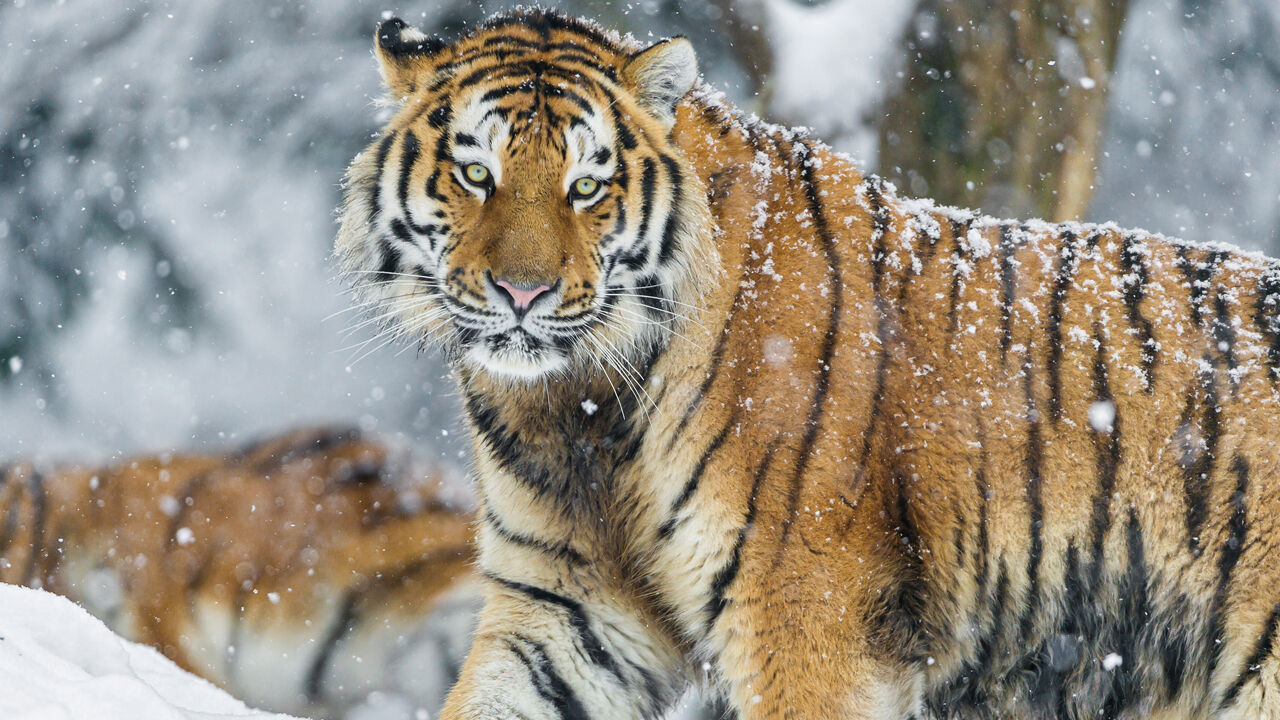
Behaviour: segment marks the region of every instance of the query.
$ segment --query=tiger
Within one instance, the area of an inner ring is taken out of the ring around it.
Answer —
[[[455,378],[471,435],[478,500],[477,554],[486,594],[470,650],[441,718],[657,718],[690,683],[724,689],[735,716],[748,719],[1280,718],[1280,564],[1266,560],[1276,549],[1280,500],[1280,264],[1261,255],[1102,224],[1002,220],[908,196],[804,132],[773,126],[738,110],[699,78],[693,44],[680,36],[647,43],[550,10],[515,9],[445,41],[392,18],[377,26],[374,45],[393,116],[347,169],[334,252],[358,302],[384,320],[384,333],[440,350]]]
[[[464,654],[481,593],[473,566],[472,517],[463,498],[453,498],[440,486],[447,472],[427,469],[387,444],[349,427],[315,427],[272,436],[221,454],[158,454],[121,460],[105,467],[19,462],[0,468],[0,581],[37,587],[71,598],[128,639],[154,646],[181,667],[212,682],[255,706],[312,717],[339,717],[371,700],[370,693],[431,714],[439,707]]]

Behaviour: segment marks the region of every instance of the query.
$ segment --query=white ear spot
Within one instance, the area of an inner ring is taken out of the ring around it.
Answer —
[[[674,124],[676,106],[694,84],[698,74],[696,54],[690,42],[682,37],[677,37],[656,44],[634,55],[624,69],[624,75],[630,83],[638,103],[669,127]]]

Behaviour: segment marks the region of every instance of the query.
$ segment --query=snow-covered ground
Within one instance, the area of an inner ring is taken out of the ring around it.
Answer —
[[[120,639],[83,609],[64,598],[38,590],[0,584],[0,705],[0,717],[11,720],[287,720],[288,716],[252,710],[207,682],[181,670],[155,650]]]

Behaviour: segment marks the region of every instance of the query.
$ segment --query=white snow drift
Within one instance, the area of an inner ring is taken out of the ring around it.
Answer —
[[[207,682],[185,672],[151,648],[122,640],[80,607],[63,598],[38,590],[0,583],[0,717],[11,720],[288,720],[288,716],[253,710]]]

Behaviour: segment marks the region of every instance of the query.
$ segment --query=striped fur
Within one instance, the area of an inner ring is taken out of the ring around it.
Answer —
[[[685,686],[703,677],[725,688],[740,718],[1280,718],[1280,666],[1273,652],[1280,610],[1280,565],[1270,560],[1280,502],[1280,404],[1277,400],[1280,266],[1227,248],[1204,248],[1110,226],[1004,222],[913,200],[803,135],[745,120],[702,87],[665,110],[660,89],[683,93],[692,57],[677,39],[650,48],[545,11],[516,11],[446,45],[393,22],[380,29],[382,69],[401,107],[379,141],[351,165],[337,251],[363,299],[399,333],[446,351],[463,388],[484,512],[478,538],[489,591],[473,647],[444,718],[657,718]],[[581,169],[572,149],[578,125],[590,125],[608,189],[598,204],[580,208],[562,191]],[[510,277],[557,288],[532,322],[510,314],[483,278]],[[500,139],[486,157],[495,183],[469,191],[453,180],[479,137]],[[527,336],[522,355],[498,352]]]
[[[0,581],[40,587],[75,599],[125,637],[155,646],[177,663],[260,707],[313,716],[336,716],[374,690],[405,692],[404,682],[387,671],[417,672],[407,696],[433,713],[456,673],[448,667],[460,653],[478,601],[469,513],[444,503],[436,485],[440,478],[419,475],[382,445],[352,430],[320,428],[271,438],[223,456],[169,455],[136,458],[101,468],[12,465],[0,477]]]

